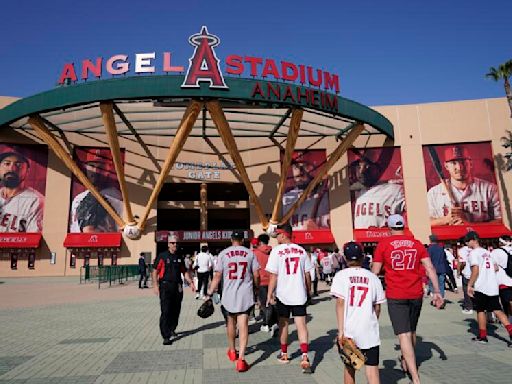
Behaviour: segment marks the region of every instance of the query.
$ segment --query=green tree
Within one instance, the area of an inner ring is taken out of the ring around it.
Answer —
[[[512,74],[512,60],[508,60],[508,61],[502,64],[497,68],[491,67],[485,77],[497,81],[503,79],[505,91],[508,103],[511,113],[512,118],[512,94],[511,87],[509,79]]]

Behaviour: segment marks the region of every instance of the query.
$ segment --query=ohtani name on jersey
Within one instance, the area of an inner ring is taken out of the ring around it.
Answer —
[[[10,231],[15,232],[26,232],[26,220],[24,219],[19,219],[19,217],[15,215],[9,213],[2,214],[0,214],[0,227],[2,227],[6,228]]]
[[[388,205],[384,205],[380,203],[368,203],[364,202],[366,203],[361,203],[356,205],[355,214],[356,217],[363,216],[374,216],[389,217],[391,213],[391,207]]]
[[[229,251],[226,255],[228,257],[247,257],[248,254],[247,251],[241,250],[231,250],[233,251]]]
[[[414,245],[414,241],[408,240],[395,240],[390,243],[395,249],[400,248],[412,248]]]
[[[350,283],[355,284],[363,284],[368,285],[369,281],[368,277],[358,276],[352,276],[348,279],[350,279]]]
[[[287,256],[291,254],[304,254],[304,251],[300,249],[293,247],[289,247],[291,248],[285,248],[284,250],[280,250],[278,253],[279,256]]]

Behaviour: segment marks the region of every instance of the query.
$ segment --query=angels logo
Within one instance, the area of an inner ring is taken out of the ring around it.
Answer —
[[[210,88],[228,89],[219,66],[219,60],[216,55],[213,48],[219,45],[220,40],[217,36],[209,34],[206,26],[202,26],[200,33],[190,36],[189,41],[195,48],[193,55],[189,60],[189,67],[183,83],[181,87],[194,88],[200,88],[200,82],[210,82]]]

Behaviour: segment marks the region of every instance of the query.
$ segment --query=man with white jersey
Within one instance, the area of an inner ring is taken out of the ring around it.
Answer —
[[[236,370],[241,373],[248,370],[249,366],[245,359],[245,354],[248,342],[248,324],[249,314],[255,305],[254,292],[259,283],[259,265],[253,252],[242,245],[244,237],[244,231],[233,231],[231,238],[232,245],[221,252],[216,266],[213,280],[207,294],[207,300],[216,291],[222,279],[222,296],[221,303],[225,313],[227,313],[227,332],[228,346],[227,355],[230,361],[236,361]],[[236,329],[238,325],[239,350],[237,355],[235,347]]]
[[[469,315],[473,314],[473,303],[467,292],[468,283],[471,275],[471,267],[469,261],[469,254],[471,250],[466,243],[465,237],[464,237],[458,241],[461,246],[458,250],[458,261],[457,268],[458,276],[462,276],[462,283],[463,293],[464,297],[462,307],[462,313]]]
[[[206,294],[209,280],[210,272],[213,267],[213,259],[211,254],[210,254],[207,246],[203,245],[201,248],[201,252],[198,253],[195,259],[193,267],[197,272],[198,284],[196,295],[196,299],[200,298],[204,298]]]
[[[327,254],[327,256],[323,257],[321,261],[322,272],[323,272],[325,280],[328,285],[330,285],[332,280],[333,267],[332,256],[331,254]]]
[[[473,164],[467,148],[461,145],[447,147],[444,151],[444,166],[450,177],[446,184],[442,182],[430,189],[427,195],[431,225],[461,225],[465,222],[483,222],[500,221],[502,217],[497,185],[488,181],[477,178],[472,175]],[[451,190],[454,202],[448,193],[447,188]]]
[[[311,373],[311,364],[308,357],[308,331],[306,321],[306,304],[311,285],[310,271],[312,266],[306,252],[302,247],[291,242],[292,228],[289,224],[279,225],[276,231],[276,236],[278,243],[271,251],[266,269],[270,274],[270,279],[268,291],[267,304],[276,304],[279,320],[279,334],[281,350],[277,358],[280,363],[289,363],[287,348],[288,344],[288,327],[290,314],[294,316],[294,320],[297,330],[302,356],[300,363],[303,373]]]
[[[479,329],[479,333],[473,340],[484,344],[488,343],[487,334],[487,319],[486,312],[493,312],[506,329],[512,341],[512,327],[507,317],[501,309],[499,298],[499,285],[497,275],[499,268],[488,251],[480,246],[478,233],[471,231],[466,234],[466,240],[468,245],[471,250],[469,257],[469,261],[471,266],[471,276],[468,285],[468,294],[473,300],[474,307],[477,312],[477,320]]]
[[[386,301],[382,285],[378,277],[361,266],[365,256],[361,245],[355,242],[349,242],[342,248],[349,267],[337,273],[334,278],[331,289],[331,295],[337,298],[336,303],[336,311],[338,327],[338,344],[342,347],[343,338],[351,338],[366,357],[366,376],[369,384],[380,384],[378,367],[379,363],[380,336],[378,319],[380,314],[380,305]],[[345,365],[344,374],[344,384],[355,384],[355,371],[353,367]]]
[[[363,157],[353,162],[350,166],[350,171],[353,181],[350,188],[355,194],[356,199],[353,212],[355,229],[363,229],[373,227],[385,227],[387,218],[393,214],[402,214],[405,209],[405,198],[403,185],[401,179],[380,183],[378,184],[379,166],[366,157]]]
[[[0,232],[41,232],[44,206],[44,198],[39,192],[32,188],[25,185],[26,178],[30,168],[29,160],[23,154],[10,149],[0,155]]]
[[[500,247],[495,249],[491,252],[491,256],[499,268],[497,275],[499,286],[499,293],[501,304],[506,315],[510,317],[512,314],[512,238],[508,235],[502,235],[499,239]]]

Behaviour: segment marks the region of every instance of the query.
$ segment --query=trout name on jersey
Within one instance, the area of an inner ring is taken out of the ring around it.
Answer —
[[[226,257],[246,257],[248,256],[248,252],[243,250],[237,249],[235,250],[233,250],[226,253]]]

